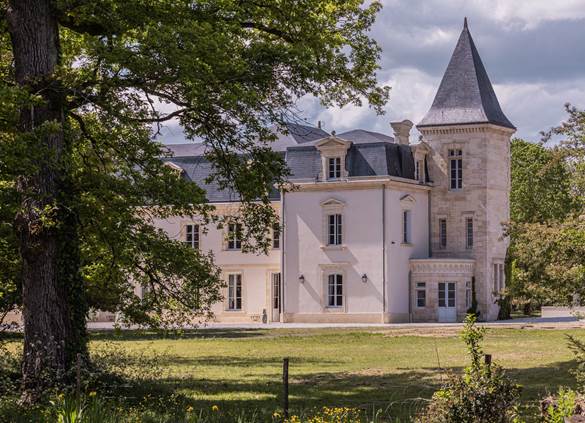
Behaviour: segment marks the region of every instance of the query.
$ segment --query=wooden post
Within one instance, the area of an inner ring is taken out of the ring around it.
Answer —
[[[81,353],[77,353],[76,372],[76,391],[77,401],[80,402],[81,394]]]
[[[285,420],[289,418],[289,385],[288,387],[289,381],[289,358],[284,358],[283,361],[283,416]]]
[[[491,376],[491,371],[492,355],[490,354],[485,354],[484,357],[484,361],[487,368],[487,372],[488,376]]]

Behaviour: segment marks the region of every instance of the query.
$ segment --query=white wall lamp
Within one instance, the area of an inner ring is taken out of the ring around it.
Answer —
[[[305,280],[304,274],[303,276],[302,273],[299,277],[299,282],[302,284],[304,284]]]
[[[361,278],[361,279],[363,283],[367,283],[368,279],[368,278],[367,274],[364,273]]]

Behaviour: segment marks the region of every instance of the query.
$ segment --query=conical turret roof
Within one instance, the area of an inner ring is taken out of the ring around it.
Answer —
[[[514,125],[509,121],[502,111],[488,76],[470,33],[465,19],[463,29],[430,110],[417,126],[421,127],[464,124],[490,123],[509,128],[515,129]]]

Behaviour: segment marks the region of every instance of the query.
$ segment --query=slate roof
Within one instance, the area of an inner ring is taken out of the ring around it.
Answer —
[[[351,141],[354,143],[362,143],[381,142],[385,142],[394,143],[394,138],[390,136],[380,133],[360,129],[356,129],[339,134],[337,136],[345,140]]]
[[[393,176],[414,179],[414,161],[410,146],[396,144],[392,137],[379,133],[357,129],[336,136],[352,142],[346,156],[346,167],[350,177],[359,176]],[[317,179],[321,170],[321,162],[320,153],[315,146],[317,142],[330,135],[321,129],[303,125],[294,124],[289,127],[289,134],[277,134],[277,139],[272,147],[274,150],[282,152],[291,171],[291,180],[305,179]],[[172,144],[166,146],[175,156],[163,159],[183,168],[183,177],[196,183],[206,191],[206,195],[209,202],[236,202],[240,200],[237,193],[220,189],[215,182],[207,183],[206,180],[213,171],[212,164],[204,157],[205,149],[204,145],[200,143],[189,144]],[[275,188],[270,194],[270,200],[280,200],[280,194]]]
[[[472,38],[465,19],[464,27],[430,109],[417,127],[463,124],[490,123],[501,126],[515,129],[514,125],[509,121],[502,111],[484,66]]]
[[[391,176],[414,179],[414,161],[410,147],[411,146],[385,142],[353,143],[347,152],[346,167],[350,177],[383,176]],[[286,154],[286,160],[292,174],[290,179],[294,181],[298,179],[317,179],[321,170],[321,163],[320,152],[313,146],[290,147]]]

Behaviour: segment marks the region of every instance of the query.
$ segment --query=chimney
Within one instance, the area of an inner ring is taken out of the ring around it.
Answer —
[[[391,122],[391,126],[394,131],[394,137],[396,141],[400,144],[409,145],[409,139],[410,131],[413,127],[413,123],[409,120],[405,120],[401,122]]]

